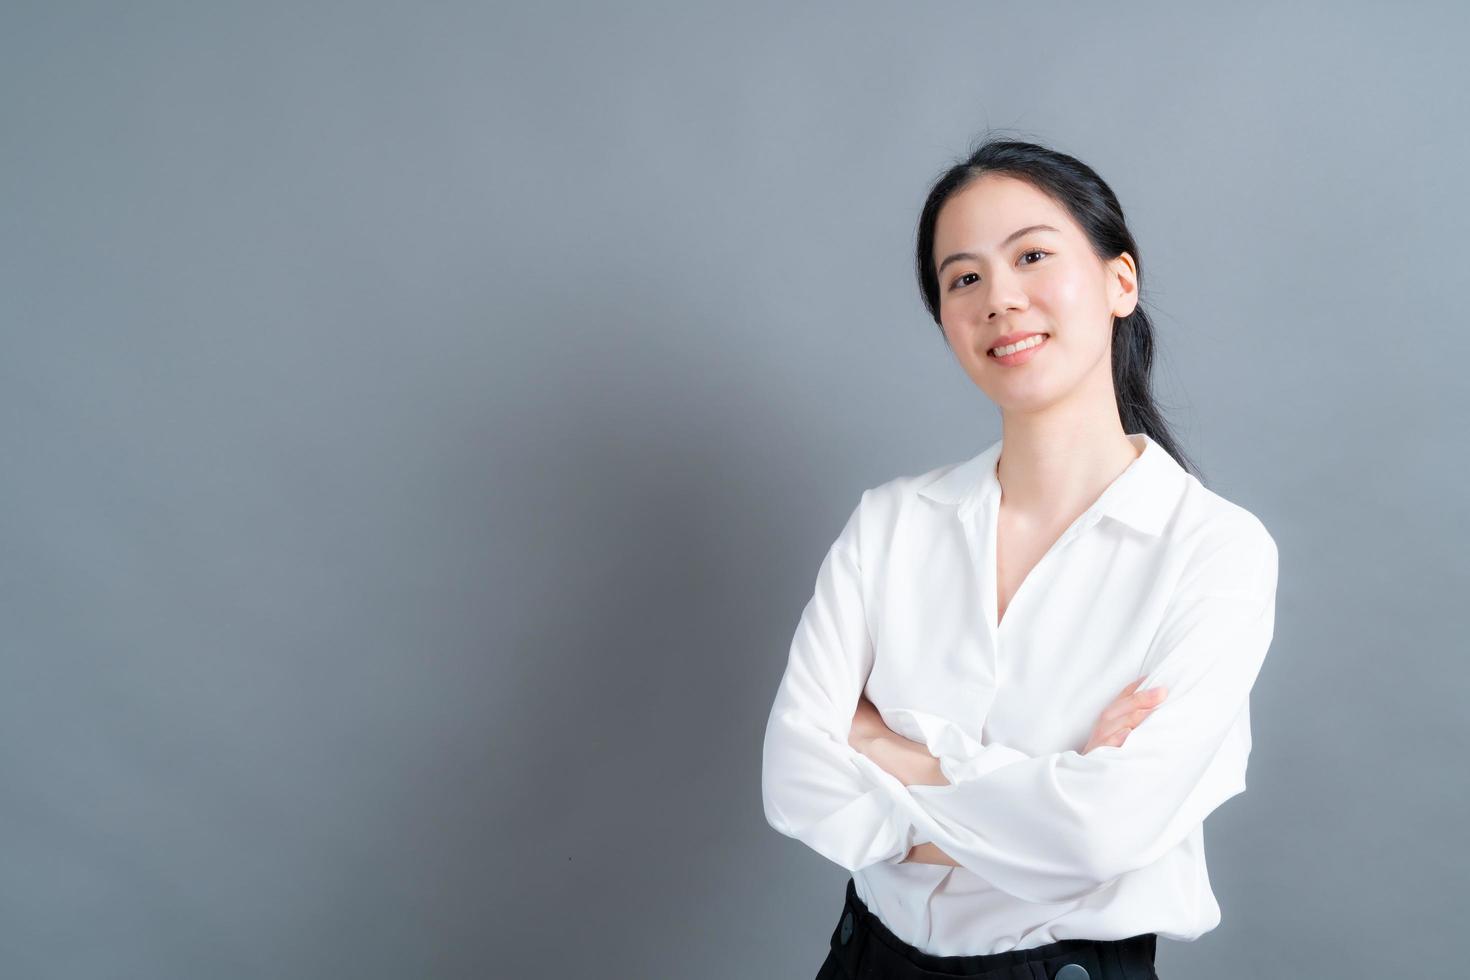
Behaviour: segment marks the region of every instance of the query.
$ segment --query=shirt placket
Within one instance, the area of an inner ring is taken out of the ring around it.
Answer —
[[[1011,600],[1004,623],[999,622],[997,588],[999,494],[993,494],[959,512],[975,577],[981,588],[980,602],[987,636],[984,645],[985,662],[981,665],[994,693],[1004,681],[1004,651],[1002,631],[1013,632],[1018,600],[1039,589],[1050,564],[1074,540],[1097,524],[1103,515],[1100,505],[1095,505],[1073,521],[1030,570]],[[1024,617],[1025,607],[1019,608]]]

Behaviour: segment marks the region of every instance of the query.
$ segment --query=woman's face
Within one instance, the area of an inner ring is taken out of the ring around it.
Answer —
[[[1112,398],[1111,343],[1113,317],[1127,316],[1137,306],[1136,271],[1128,253],[1106,263],[1097,258],[1083,232],[1061,205],[1025,181],[989,173],[950,198],[938,212],[933,256],[938,272],[941,325],[950,347],[968,376],[1003,410],[1035,413],[1080,391]],[[1045,333],[1039,346],[998,360],[991,350],[1003,337]]]

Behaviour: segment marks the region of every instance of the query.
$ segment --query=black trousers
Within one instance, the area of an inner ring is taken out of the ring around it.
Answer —
[[[982,978],[986,980],[1159,980],[1154,968],[1157,935],[1151,932],[1119,940],[1067,939],[1028,949],[983,955],[955,956],[932,956],[898,939],[857,896],[853,880],[848,879],[844,910],[831,938],[831,950],[814,980],[929,980],[946,977]]]

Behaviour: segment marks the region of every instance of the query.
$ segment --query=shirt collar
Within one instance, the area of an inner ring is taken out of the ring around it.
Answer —
[[[1149,535],[1159,535],[1172,512],[1187,472],[1166,450],[1146,433],[1139,432],[1127,436],[1142,451],[1103,492],[1090,508],[1088,512],[1110,517]],[[997,440],[978,455],[951,468],[917,489],[920,495],[943,504],[959,504],[963,517],[981,505],[999,500],[1002,491],[995,471],[1004,440]]]

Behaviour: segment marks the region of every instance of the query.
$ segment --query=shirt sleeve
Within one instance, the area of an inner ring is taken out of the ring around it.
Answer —
[[[987,744],[972,758],[941,763],[951,786],[904,786],[893,799],[908,808],[919,840],[929,840],[970,871],[1023,900],[1046,903],[1073,901],[1105,886],[1121,874],[1151,864],[1181,842],[1222,802],[1243,791],[1250,744],[1248,698],[1273,636],[1277,562],[1275,543],[1263,532],[1214,548],[1203,566],[1171,600],[1149,653],[1151,668],[1139,690],[1165,685],[1169,695],[1119,747],[1102,746],[1085,755],[1073,750],[1033,757],[1001,744]]]
[[[763,805],[767,822],[776,830],[803,843],[851,873],[877,862],[901,863],[916,842],[903,797],[903,784],[848,744],[854,713],[875,659],[867,624],[856,544],[860,503],[819,566],[813,595],[801,613],[764,735],[762,774]]]

